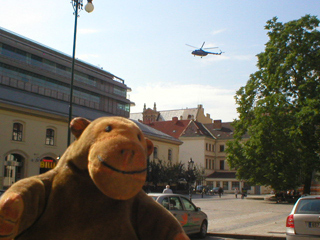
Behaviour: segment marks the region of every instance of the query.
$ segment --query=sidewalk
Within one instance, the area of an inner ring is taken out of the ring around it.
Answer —
[[[205,195],[202,199],[201,195],[193,195],[192,201],[205,212],[208,216],[209,223],[208,232],[211,236],[215,236],[235,238],[256,239],[285,239],[286,223],[286,218],[292,208],[293,204],[277,204],[274,202],[266,200],[270,195],[250,195],[244,199],[238,197],[237,200],[233,194],[225,194],[220,198],[217,196],[209,196]]]

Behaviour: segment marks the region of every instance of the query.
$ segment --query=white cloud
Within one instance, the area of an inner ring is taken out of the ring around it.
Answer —
[[[226,31],[226,29],[218,29],[220,30],[216,30],[212,31],[212,35],[216,35]]]
[[[194,108],[201,104],[203,105],[205,112],[210,114],[212,119],[220,119],[225,122],[227,121],[231,121],[235,118],[237,118],[235,100],[234,101],[235,90],[214,88],[216,87],[209,85],[191,84],[183,85],[172,83],[160,83],[156,85],[141,86],[134,89],[130,94],[130,100],[135,102],[136,106],[131,108],[131,113],[142,112],[144,103],[146,103],[147,108],[153,108],[153,104],[156,103],[158,110],[170,110],[190,108]]]

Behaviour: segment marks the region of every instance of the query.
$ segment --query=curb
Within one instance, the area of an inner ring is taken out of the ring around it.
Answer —
[[[245,235],[240,234],[224,233],[209,233],[208,231],[207,236],[223,237],[226,238],[243,239],[252,239],[267,240],[271,239],[280,240],[286,240],[286,237],[277,236],[269,235],[249,235],[243,234]]]

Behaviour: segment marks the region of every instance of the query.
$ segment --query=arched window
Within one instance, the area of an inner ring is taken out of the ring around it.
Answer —
[[[24,176],[24,170],[23,166],[24,161],[24,157],[19,154],[10,154],[5,157],[4,166],[4,186],[7,187],[11,186],[13,183],[23,178]]]
[[[154,159],[158,159],[158,147],[154,147],[154,149],[153,153]]]
[[[22,141],[23,135],[23,125],[20,123],[14,122],[16,123],[13,123],[12,139],[14,141]]]
[[[55,167],[57,163],[55,159],[51,157],[45,157],[41,160],[40,165],[40,174],[44,173],[54,168],[55,168]]]
[[[46,130],[46,138],[45,143],[46,145],[50,145],[53,146],[54,144],[54,135],[55,131],[53,129],[49,128],[47,129]]]

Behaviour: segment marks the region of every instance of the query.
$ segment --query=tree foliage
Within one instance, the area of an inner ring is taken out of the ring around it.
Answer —
[[[149,172],[147,181],[151,182],[156,186],[160,183],[174,183],[178,184],[179,183],[181,179],[185,179],[188,183],[193,183],[197,180],[203,179],[204,171],[205,170],[200,167],[196,165],[192,171],[188,171],[187,166],[181,162],[177,163],[173,163],[170,161],[155,160],[149,162],[150,171]]]
[[[265,44],[265,51],[257,55],[258,59],[257,66],[259,70],[251,75],[246,85],[238,90],[235,97],[238,107],[239,119],[234,121],[235,133],[235,140],[228,143],[228,161],[231,167],[237,168],[237,177],[255,184],[270,185],[277,190],[292,189],[304,183],[306,192],[310,192],[311,177],[313,172],[320,169],[319,153],[320,99],[320,44],[319,20],[314,16],[307,15],[299,19],[283,24],[275,17],[267,22],[265,28],[268,32],[269,41]],[[249,141],[242,141],[242,136],[247,132],[250,136]]]

